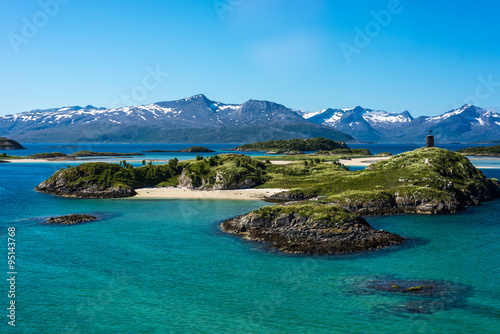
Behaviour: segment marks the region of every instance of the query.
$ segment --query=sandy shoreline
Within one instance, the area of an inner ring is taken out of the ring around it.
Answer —
[[[389,157],[372,157],[364,158],[344,159],[340,159],[339,162],[344,165],[349,166],[367,166],[371,164],[379,161],[386,160],[391,158],[391,156],[387,156]]]
[[[195,190],[184,188],[179,188],[170,187],[166,188],[146,188],[136,189],[137,195],[129,199],[219,199],[242,200],[261,200],[272,195],[287,190],[285,189],[277,189],[273,188],[265,189],[247,189],[225,190]]]

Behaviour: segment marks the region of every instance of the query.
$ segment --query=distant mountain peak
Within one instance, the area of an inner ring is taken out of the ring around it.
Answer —
[[[398,113],[370,109],[359,106],[351,108],[329,108],[314,112],[302,112],[271,101],[251,99],[242,104],[228,104],[210,100],[202,93],[187,98],[173,101],[158,102],[145,105],[120,107],[109,109],[91,106],[70,106],[48,109],[38,109],[12,115],[0,116],[0,136],[9,136],[31,141],[47,140],[66,141],[94,140],[99,141],[161,141],[165,138],[186,142],[194,138],[220,138],[211,140],[218,140],[235,142],[252,140],[257,133],[288,138],[292,132],[296,138],[310,137],[314,132],[316,136],[329,136],[333,139],[348,141],[353,137],[359,140],[373,142],[396,142],[400,143],[421,142],[429,130],[433,130],[438,143],[485,141],[500,138],[500,114],[496,108],[483,109],[474,105],[466,104],[437,116],[421,116],[414,119],[408,110]],[[197,133],[204,128],[205,137]]]

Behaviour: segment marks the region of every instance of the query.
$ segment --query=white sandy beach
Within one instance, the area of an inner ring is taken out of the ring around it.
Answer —
[[[166,188],[146,188],[136,189],[137,195],[129,199],[211,199],[222,199],[245,200],[258,200],[263,199],[272,195],[287,190],[285,189],[248,189],[226,190],[194,190],[185,188],[170,187]]]
[[[364,158],[344,159],[340,159],[339,162],[347,166],[367,166],[373,163],[391,158],[390,156],[386,157],[374,157]]]

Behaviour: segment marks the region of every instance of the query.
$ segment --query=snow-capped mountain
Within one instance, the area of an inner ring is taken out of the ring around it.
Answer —
[[[243,104],[228,104],[212,101],[201,94],[189,98],[173,101],[161,102],[139,106],[131,106],[109,109],[90,106],[56,108],[44,110],[34,110],[22,113],[0,117],[0,134],[22,141],[67,142],[87,141],[198,142],[245,142],[284,138],[302,138],[320,136],[343,141],[353,141],[352,137],[326,126],[313,123],[303,118],[295,112],[282,105],[266,101],[249,100]]]
[[[377,142],[421,142],[425,135],[432,130],[438,141],[445,142],[463,142],[486,141],[500,138],[500,115],[496,112],[469,105],[465,105],[460,108],[450,111],[438,116],[422,116],[414,119],[408,111],[400,113],[389,113],[384,111],[367,109],[360,107],[345,109],[327,109],[317,112],[303,113],[303,117],[315,123],[327,125],[351,135],[359,140]]]
[[[330,108],[315,112],[302,112],[290,109],[280,104],[266,101],[250,100],[242,104],[229,104],[213,101],[200,94],[189,98],[137,106],[129,106],[110,109],[94,107],[90,105],[85,107],[70,107],[36,110],[0,117],[0,136],[6,136],[22,142],[38,141],[45,142],[103,142],[252,142],[273,139],[307,138],[320,136],[341,141],[352,142],[356,139],[361,141],[378,142],[416,143],[421,142],[427,133],[432,130],[438,142],[467,142],[500,140],[500,114],[494,109],[484,109],[474,106],[466,105],[438,116],[422,116],[414,119],[409,112],[395,113],[358,107],[342,109],[334,109]]]

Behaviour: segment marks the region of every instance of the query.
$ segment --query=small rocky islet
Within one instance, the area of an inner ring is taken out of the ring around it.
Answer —
[[[0,150],[12,150],[27,149],[24,147],[18,142],[14,140],[3,137],[0,137]]]
[[[374,230],[360,215],[415,213],[437,214],[458,212],[471,205],[477,205],[498,195],[498,180],[488,179],[461,154],[437,148],[426,148],[400,154],[389,159],[372,164],[366,170],[349,172],[337,164],[299,161],[290,165],[274,165],[244,155],[228,154],[179,162],[175,159],[164,165],[147,165],[135,168],[128,164],[124,166],[106,163],[85,164],[60,170],[36,187],[37,191],[56,195],[88,198],[133,197],[137,188],[157,186],[178,186],[203,190],[254,188],[281,188],[290,190],[274,196],[272,200],[286,203],[259,209],[247,214],[227,220],[221,224],[221,230],[252,240],[269,243],[273,248],[290,253],[321,254],[335,254],[377,249],[404,243],[404,238],[388,232]]]
[[[301,204],[283,206],[279,205],[264,207],[247,214],[224,221],[221,225],[222,231],[241,236],[249,240],[268,243],[274,248],[287,253],[316,254],[339,254],[377,249],[403,243],[405,238],[382,230],[373,230],[365,219],[342,208],[333,205],[309,203]]]
[[[51,217],[47,219],[43,222],[44,224],[65,225],[73,225],[88,222],[94,221],[98,220],[98,218],[94,216],[87,214],[72,214],[68,215]]]

